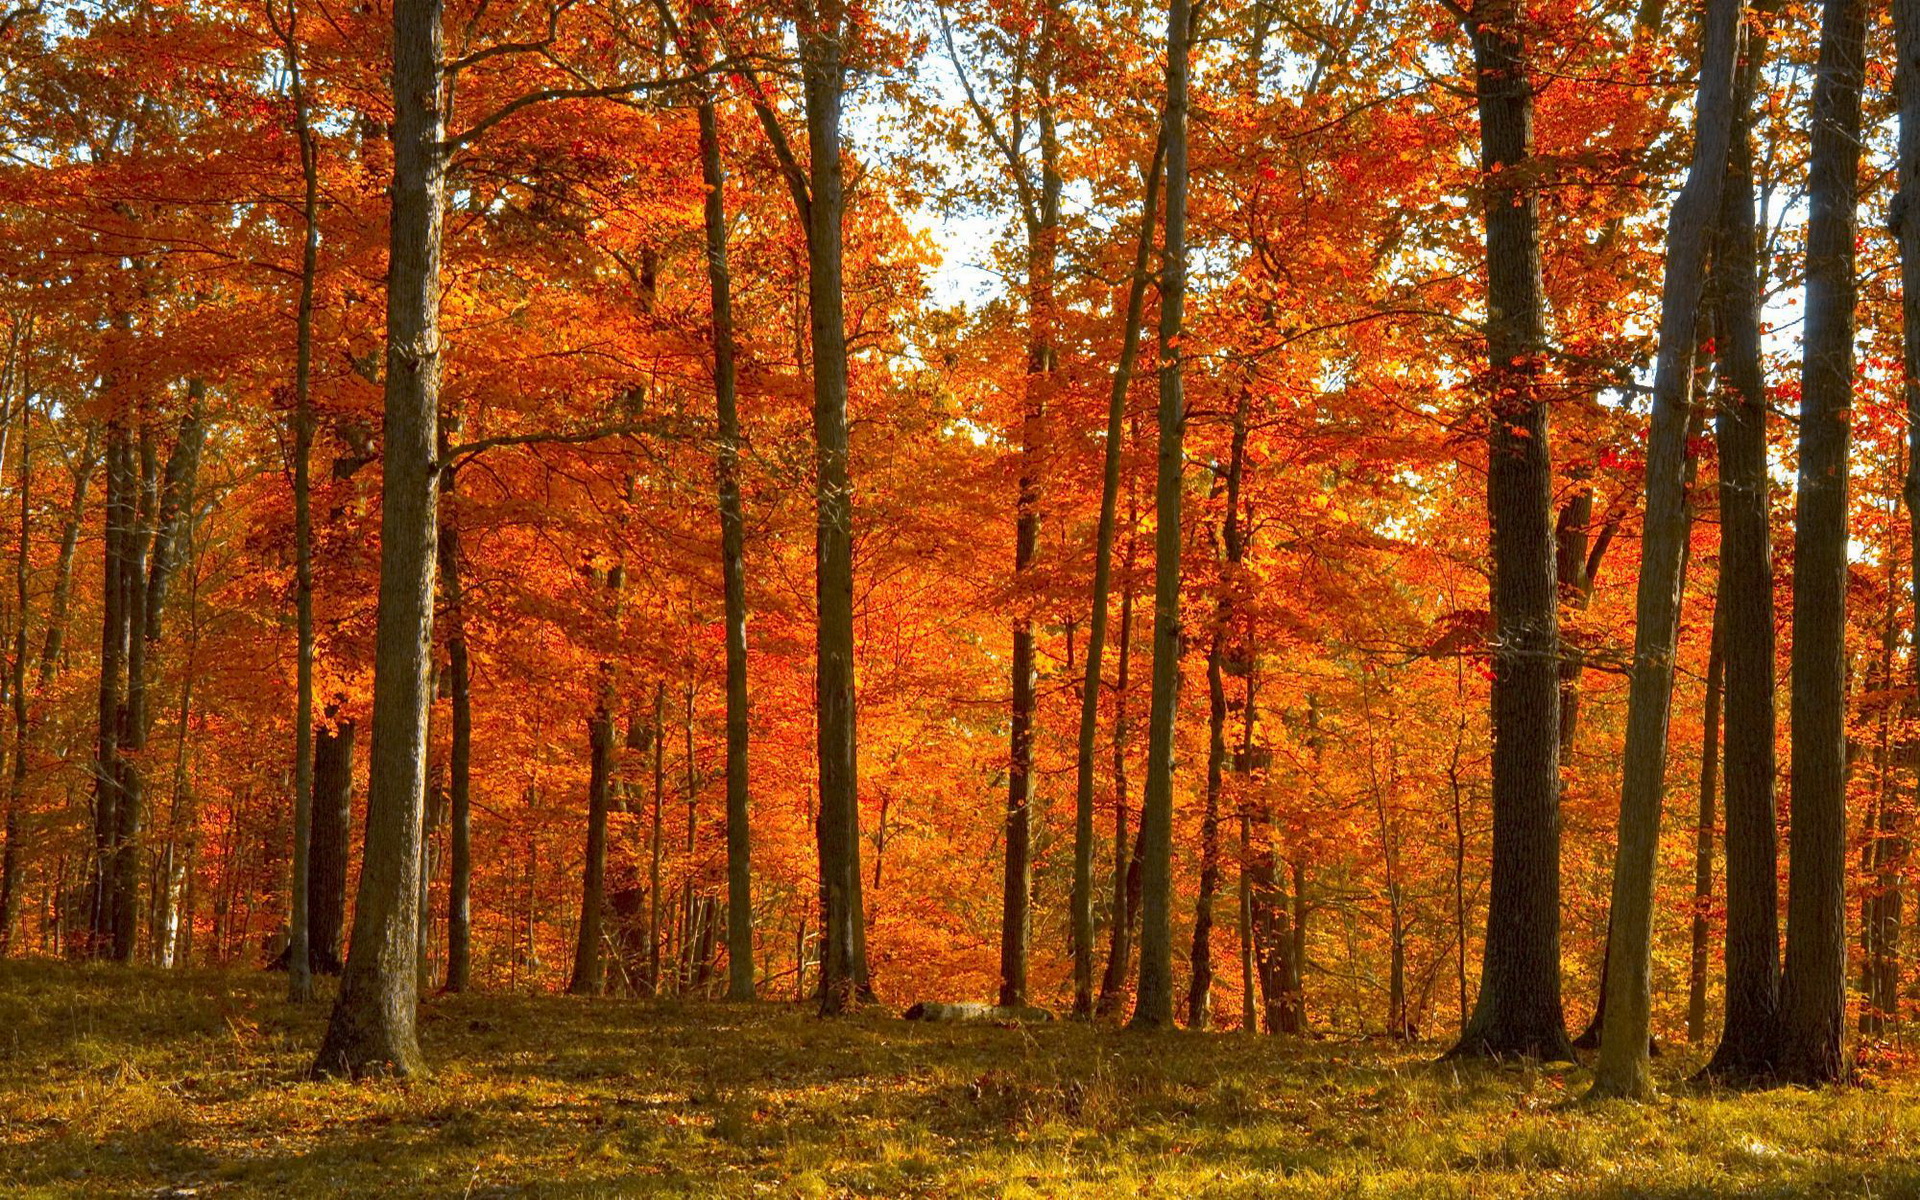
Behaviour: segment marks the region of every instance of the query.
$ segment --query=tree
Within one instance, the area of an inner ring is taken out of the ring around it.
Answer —
[[[396,0],[393,16],[393,172],[383,424],[381,549],[366,841],[351,940],[340,991],[313,1069],[322,1075],[420,1074],[425,1067],[417,1039],[417,902],[426,773],[426,741],[436,548],[438,420],[441,344],[439,327],[440,269],[445,160],[441,95],[443,64],[440,0]]]
[[[1833,1081],[1847,1070],[1843,1045],[1846,981],[1846,669],[1845,626],[1848,543],[1848,466],[1856,320],[1855,238],[1866,20],[1863,0],[1827,0],[1823,7],[1810,139],[1805,314],[1793,581],[1789,870],[1786,953],[1780,988],[1778,1076],[1806,1084]]]
[[[1713,262],[1719,393],[1715,430],[1719,462],[1721,588],[1715,617],[1722,625],[1725,700],[1724,767],[1727,916],[1725,936],[1726,976],[1722,1033],[1704,1073],[1731,1082],[1754,1082],[1772,1075],[1779,974],[1777,831],[1775,804],[1775,631],[1766,391],[1762,353],[1762,282],[1755,212],[1753,106],[1767,43],[1767,6],[1756,5],[1733,103],[1733,126]]]
[[[1154,648],[1147,771],[1140,826],[1143,872],[1139,986],[1132,1025],[1143,1028],[1167,1027],[1173,1023],[1172,900],[1173,748],[1183,636],[1180,620],[1181,509],[1184,461],[1182,442],[1186,417],[1182,375],[1184,307],[1187,282],[1188,81],[1192,10],[1188,0],[1168,0],[1165,118],[1166,164],[1162,270],[1160,283],[1158,447],[1155,492],[1155,571]]]
[[[1652,1095],[1648,1050],[1651,1020],[1651,971],[1655,865],[1665,787],[1667,743],[1689,522],[1686,495],[1686,462],[1697,330],[1711,232],[1719,205],[1732,127],[1732,100],[1741,14],[1740,0],[1713,0],[1703,26],[1694,156],[1686,183],[1670,215],[1647,468],[1647,511],[1643,533],[1620,822],[1620,841],[1614,878],[1606,978],[1607,1012],[1593,1088],[1594,1095],[1642,1098]]]
[[[1461,15],[1472,39],[1481,140],[1487,268],[1488,509],[1491,525],[1493,636],[1493,862],[1480,990],[1471,1018],[1449,1056],[1572,1059],[1562,1011],[1559,973],[1558,656],[1548,417],[1541,378],[1545,340],[1540,238],[1532,144],[1534,94],[1521,6],[1511,0],[1483,0]]]

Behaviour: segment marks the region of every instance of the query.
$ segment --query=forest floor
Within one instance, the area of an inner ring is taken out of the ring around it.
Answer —
[[[33,1196],[440,1196],[504,1198],[619,1196],[1424,1196],[1920,1196],[1920,1082],[1901,1078],[1824,1092],[1786,1090],[1750,1095],[1689,1089],[1685,1054],[1659,1060],[1669,1090],[1650,1106],[1580,1104],[1584,1070],[1435,1066],[1435,1048],[1302,1042],[1229,1034],[1138,1035],[1068,1023],[1018,1029],[909,1023],[879,1015],[823,1023],[795,1007],[484,994],[430,1000],[421,1032],[432,1078],[355,1084],[304,1080],[327,1009],[288,1007],[281,975],[0,963],[0,1194]]]

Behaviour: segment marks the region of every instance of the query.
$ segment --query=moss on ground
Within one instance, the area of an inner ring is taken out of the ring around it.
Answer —
[[[1434,1066],[1435,1047],[1334,1046],[1230,1034],[1138,1035],[1064,1022],[1020,1029],[911,1023],[876,1015],[825,1023],[796,1008],[505,995],[434,998],[422,1010],[431,1079],[357,1084],[305,1080],[326,1007],[289,1008],[282,976],[0,963],[0,1191],[23,1196],[420,1196],[507,1197],[719,1196],[1050,1197],[1131,1195],[1260,1197],[1512,1197],[1920,1196],[1920,1088],[1908,1078],[1825,1092],[1785,1090],[1750,1095],[1687,1088],[1685,1054],[1659,1061],[1670,1091],[1651,1106],[1578,1104],[1584,1070]]]

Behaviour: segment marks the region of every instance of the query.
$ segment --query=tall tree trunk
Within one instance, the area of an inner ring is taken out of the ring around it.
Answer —
[[[1533,149],[1533,86],[1520,6],[1515,0],[1479,0],[1467,21],[1473,45],[1481,138],[1488,273],[1489,433],[1488,501],[1493,581],[1493,867],[1480,989],[1472,1017],[1450,1056],[1572,1058],[1561,1002],[1559,939],[1558,635],[1556,607],[1548,412],[1540,378],[1545,347],[1544,297]]]
[[[1703,28],[1693,163],[1670,217],[1646,477],[1647,498],[1637,602],[1619,837],[1611,903],[1606,1016],[1593,1090],[1596,1095],[1646,1097],[1653,1093],[1650,1064],[1652,929],[1656,861],[1664,795],[1667,745],[1689,523],[1686,499],[1686,467],[1698,326],[1711,233],[1720,201],[1731,134],[1734,78],[1741,20],[1741,0],[1710,0]]]
[[[809,148],[808,225],[809,292],[814,375],[817,637],[817,727],[821,809],[818,838],[825,907],[820,989],[825,1016],[845,1012],[859,997],[865,975],[859,869],[858,803],[854,671],[852,510],[847,417],[848,367],[842,279],[844,206],[841,131],[848,23],[842,0],[817,0],[801,23],[799,36]]]
[[[446,991],[456,993],[469,990],[471,970],[471,789],[472,723],[471,672],[465,616],[456,467],[448,462],[441,477],[442,507],[437,535],[438,573],[446,624],[451,718],[448,788],[450,815],[450,871],[448,895]]]
[[[1187,1021],[1190,1028],[1203,1029],[1210,1027],[1213,972],[1211,953],[1214,899],[1218,886],[1219,864],[1219,807],[1224,774],[1226,702],[1222,663],[1223,631],[1217,626],[1210,637],[1206,668],[1209,688],[1208,749],[1205,797],[1201,833],[1201,865],[1190,954],[1190,975],[1187,1002]]]
[[[1916,624],[1920,624],[1920,0],[1892,0],[1896,45],[1895,91],[1899,101],[1898,192],[1890,210],[1888,224],[1898,241],[1901,273],[1904,394],[1909,427],[1904,501],[1910,518],[1910,592]],[[1904,868],[1909,847],[1904,817],[1893,850],[1896,868]],[[1896,893],[1896,906],[1889,915],[1889,937],[1898,943],[1902,917]],[[1915,682],[1920,685],[1920,655],[1913,656]]]
[[[1734,104],[1734,123],[1714,258],[1718,367],[1722,392],[1715,425],[1720,471],[1720,618],[1723,629],[1725,708],[1724,757],[1726,897],[1724,1018],[1719,1042],[1703,1074],[1731,1083],[1749,1083],[1771,1077],[1775,1056],[1779,969],[1778,886],[1776,804],[1775,629],[1766,390],[1762,352],[1762,279],[1755,202],[1752,125],[1755,94],[1767,47],[1767,19],[1778,7],[1774,0],[1751,5],[1754,16]]]
[[[1120,635],[1115,692],[1115,716],[1111,750],[1115,815],[1113,894],[1109,952],[1094,1015],[1107,1016],[1119,1014],[1125,1005],[1134,931],[1138,916],[1142,865],[1140,860],[1141,844],[1138,837],[1128,838],[1127,705],[1128,701],[1133,618],[1135,541],[1132,534],[1138,523],[1137,501],[1129,488],[1129,536],[1122,578],[1122,596],[1119,618]]]
[[[439,273],[445,151],[441,117],[442,9],[440,0],[395,0],[393,17],[394,165],[388,294],[380,577],[375,653],[367,832],[349,959],[314,1070],[322,1074],[419,1073],[425,1068],[416,1036],[418,884],[426,767],[438,489],[435,471],[440,364]]]
[[[1899,996],[1898,936],[1902,902],[1903,821],[1897,811],[1897,790],[1894,785],[1895,757],[1895,721],[1900,706],[1889,701],[1882,703],[1873,755],[1874,771],[1874,798],[1865,825],[1862,870],[1869,881],[1861,906],[1862,973],[1859,1029],[1862,1034],[1881,1035],[1897,1024]],[[1886,601],[1882,616],[1879,656],[1868,682],[1868,690],[1887,696],[1895,686],[1894,663],[1899,631],[1900,598],[1897,556],[1890,545],[1884,557],[1886,572]]]
[[[95,790],[94,817],[94,854],[89,871],[89,931],[84,944],[87,955],[100,956],[109,950],[112,932],[112,881],[121,795],[120,759],[122,691],[128,645],[123,560],[134,522],[131,500],[134,488],[130,435],[123,415],[112,416],[107,437],[106,526],[103,539],[102,642],[97,700],[97,749],[93,766]]]
[[[1846,992],[1845,615],[1848,539],[1848,464],[1856,318],[1855,240],[1866,12],[1865,0],[1825,0],[1813,98],[1806,263],[1806,292],[1793,581],[1788,929],[1780,993],[1778,1074],[1789,1082],[1814,1083],[1836,1080],[1846,1071],[1843,1038]]]
[[[1689,970],[1687,1037],[1689,1044],[1698,1044],[1705,1036],[1710,945],[1710,927],[1708,912],[1712,901],[1716,797],[1724,667],[1724,632],[1720,605],[1716,601],[1711,634],[1704,709],[1703,732],[1695,838],[1695,865]]]
[[[1240,522],[1240,503],[1252,392],[1250,379],[1239,388],[1233,416],[1229,457],[1224,479],[1227,501],[1221,527],[1224,556],[1208,653],[1209,709],[1209,745],[1202,833],[1202,866],[1191,955],[1192,969],[1188,1001],[1189,1025],[1203,1029],[1208,1023],[1212,969],[1210,936],[1213,923],[1212,905],[1219,874],[1219,810],[1226,756],[1225,728],[1227,708],[1222,665],[1236,612],[1234,596],[1241,584],[1239,573],[1246,552]],[[1251,684],[1246,708],[1251,711]]]
[[[590,723],[590,767],[588,823],[581,913],[569,992],[578,995],[597,995],[604,985],[603,928],[608,815],[610,806],[614,742],[613,724],[608,705],[603,701]]]
[[[1121,350],[1111,382],[1104,447],[1101,505],[1097,529],[1089,638],[1081,700],[1076,759],[1075,866],[1072,903],[1075,950],[1075,1015],[1113,1011],[1109,1001],[1124,986],[1130,934],[1125,885],[1127,850],[1123,739],[1126,663],[1132,595],[1130,578],[1122,604],[1121,661],[1116,705],[1114,887],[1110,955],[1097,1009],[1092,994],[1092,889],[1094,763],[1102,666],[1106,641],[1117,508],[1125,446],[1127,399],[1135,371],[1142,329],[1165,145],[1164,126],[1144,178],[1142,211],[1123,325]]]
[[[715,95],[710,90],[702,95],[699,117],[703,178],[707,188],[704,213],[714,349],[714,380],[718,428],[716,462],[726,634],[726,821],[728,868],[728,914],[729,1000],[754,999],[752,881],[749,803],[749,714],[744,566],[744,520],[739,480],[740,427],[737,406],[737,377],[722,156]]]
[[[38,686],[43,690],[56,676],[62,656],[73,581],[73,569],[87,499],[93,476],[102,458],[99,447],[99,425],[89,424],[79,463],[74,472],[73,491],[64,522],[47,625],[38,665]]]
[[[32,520],[31,406],[30,394],[23,385],[20,398],[19,527],[15,575],[16,622],[10,680],[14,730],[12,764],[4,823],[4,850],[0,852],[0,958],[13,950],[20,895],[22,816],[28,772],[29,732],[26,684]]]
[[[1154,648],[1147,772],[1141,819],[1143,873],[1140,983],[1132,1025],[1143,1028],[1167,1027],[1173,1024],[1172,935],[1172,770],[1182,639],[1180,620],[1181,511],[1185,412],[1182,371],[1187,259],[1186,235],[1188,178],[1188,63],[1192,21],[1190,0],[1168,0],[1165,131],[1167,145],[1161,294],[1158,433],[1156,489]]]
[[[651,817],[648,916],[647,987],[649,995],[658,995],[661,989],[661,892],[663,843],[665,682],[661,680],[656,683],[651,739],[653,755],[653,789]]]
[[[355,727],[353,721],[339,721],[330,728],[317,729],[314,738],[314,794],[307,907],[310,957],[315,971],[338,975],[343,968],[343,941],[350,854]]]
[[[1037,553],[1043,429],[1057,363],[1055,290],[1062,186],[1052,91],[1059,16],[1059,0],[1048,0],[1039,28],[1033,79],[1040,147],[1040,186],[1037,201],[1026,204],[1028,356],[1022,403],[1014,572],[1017,612],[1012,624],[1010,756],[1006,821],[999,1004],[1007,1007],[1026,1004],[1032,921],[1031,813],[1033,789],[1033,734],[1037,688],[1033,626],[1025,586]],[[1016,156],[1008,165],[1024,175],[1025,163]]]
[[[314,431],[311,391],[314,298],[319,243],[317,145],[310,123],[297,34],[298,0],[290,0],[283,37],[303,181],[303,233],[300,285],[296,321],[294,496],[295,508],[297,661],[294,765],[295,793],[288,957],[289,1001],[302,1004],[313,999],[309,888],[313,795],[312,733],[314,688],[313,580],[310,464]]]

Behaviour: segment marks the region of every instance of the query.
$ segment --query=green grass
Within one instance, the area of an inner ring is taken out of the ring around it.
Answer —
[[[1142,1036],[1066,1023],[1024,1029],[910,1024],[878,1015],[826,1023],[793,1008],[486,995],[431,1000],[422,1015],[431,1079],[358,1084],[304,1080],[326,1007],[289,1008],[281,975],[155,971],[0,963],[0,1193],[31,1196],[304,1196],[349,1193],[375,1200],[403,1197],[792,1196],[1684,1197],[1833,1195],[1920,1196],[1920,1090],[1909,1080],[1822,1092],[1787,1090],[1751,1095],[1690,1090],[1677,1081],[1693,1063],[1678,1055],[1659,1063],[1671,1090],[1651,1106],[1571,1104],[1587,1083],[1584,1070],[1433,1066],[1434,1049],[1301,1043],[1234,1034]]]

